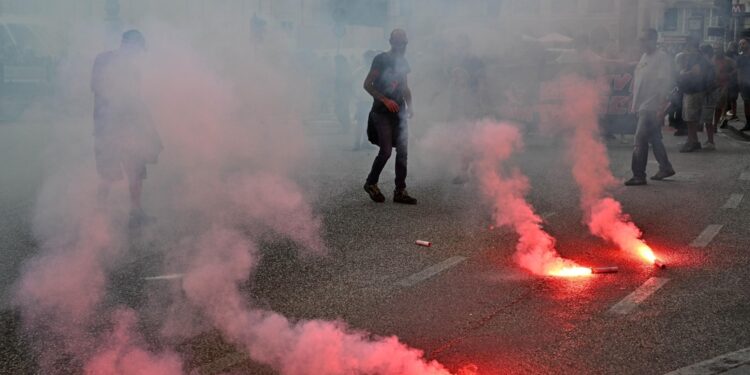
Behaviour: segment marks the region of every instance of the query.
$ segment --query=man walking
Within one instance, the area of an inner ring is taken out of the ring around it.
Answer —
[[[384,202],[385,198],[377,186],[380,175],[392,153],[392,147],[396,148],[394,203],[416,204],[417,200],[408,195],[406,188],[408,141],[408,133],[407,120],[413,116],[411,92],[407,82],[407,75],[410,71],[410,67],[404,55],[408,41],[405,31],[401,29],[394,29],[390,36],[391,49],[387,52],[381,53],[374,58],[370,71],[364,82],[364,88],[374,99],[368,122],[368,137],[379,145],[379,152],[374,161],[364,187],[372,200],[376,202]]]
[[[742,131],[750,131],[750,44],[746,38],[740,40],[738,45],[740,53],[737,58],[736,63],[738,75],[739,92],[743,101],[745,118],[745,126],[739,130]]]
[[[685,46],[684,52],[679,54],[675,57],[676,63],[680,71],[678,77],[678,85],[683,94],[683,109],[682,116],[687,125],[688,132],[687,137],[687,142],[680,148],[680,152],[693,152],[703,149],[697,135],[707,95],[714,90],[715,82],[714,69],[710,62],[702,54],[699,47],[699,43],[696,39],[688,37]]]
[[[112,184],[122,179],[124,174],[128,182],[131,203],[130,226],[138,226],[153,220],[144,214],[141,203],[141,196],[143,181],[146,177],[146,164],[155,163],[162,148],[161,140],[152,123],[141,95],[140,84],[139,60],[145,49],[145,39],[136,29],[123,33],[121,45],[118,50],[105,52],[98,55],[95,60],[92,73],[91,88],[94,94],[94,140],[96,168],[100,179],[98,191],[98,199],[101,206],[106,202]]]
[[[659,171],[652,176],[652,180],[661,180],[676,174],[667,156],[666,150],[663,144],[661,129],[664,119],[664,110],[666,106],[666,99],[670,88],[671,66],[671,58],[664,52],[657,49],[658,32],[654,29],[647,29],[639,39],[643,53],[642,57],[635,70],[632,106],[631,110],[637,114],[638,120],[631,166],[633,177],[625,182],[626,186],[647,185],[646,172],[649,144],[659,165]]]

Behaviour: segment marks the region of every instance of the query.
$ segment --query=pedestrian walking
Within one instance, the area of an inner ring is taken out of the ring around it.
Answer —
[[[684,51],[676,56],[676,62],[679,70],[678,79],[678,85],[683,94],[683,109],[682,116],[687,126],[688,131],[686,143],[679,149],[684,153],[697,151],[702,148],[697,136],[698,129],[702,119],[702,114],[707,94],[713,92],[715,83],[714,69],[710,62],[701,54],[699,42],[695,39],[689,37],[686,42]]]
[[[738,45],[740,53],[737,58],[736,64],[737,68],[738,84],[740,95],[743,101],[745,120],[745,126],[739,130],[742,131],[750,131],[750,50],[750,42],[744,38],[739,41]]]
[[[124,32],[119,49],[102,53],[96,57],[92,71],[91,88],[94,95],[94,142],[96,167],[100,180],[98,191],[98,198],[100,205],[105,204],[113,183],[122,179],[124,175],[127,179],[129,188],[131,208],[130,215],[130,226],[138,226],[154,220],[145,214],[142,206],[141,197],[143,182],[146,177],[146,164],[155,163],[162,148],[162,143],[149,115],[141,96],[139,61],[145,50],[145,39],[137,29]]]
[[[718,98],[712,121],[713,132],[715,133],[719,127],[726,128],[730,116],[728,113],[730,102],[729,98],[732,87],[737,85],[737,74],[735,62],[725,54],[721,45],[716,45],[713,61],[715,70],[718,94]]]
[[[392,153],[392,148],[396,147],[394,203],[416,204],[417,200],[409,195],[406,190],[408,143],[408,119],[413,116],[412,96],[407,80],[407,76],[410,72],[410,67],[405,57],[408,40],[405,30],[399,29],[394,29],[390,36],[391,49],[375,57],[369,73],[364,83],[364,88],[374,99],[368,122],[368,139],[379,146],[379,150],[363,188],[374,202],[384,202],[385,198],[377,186],[380,175]]]
[[[736,73],[729,83],[729,89],[727,95],[727,112],[728,120],[732,120],[737,119],[737,100],[739,96],[739,85]],[[726,57],[733,62],[736,70],[737,57],[739,56],[738,43],[733,41],[727,45]]]
[[[717,60],[713,47],[709,45],[702,45],[700,48],[700,53],[705,60],[704,83],[705,94],[703,106],[701,113],[701,122],[698,129],[702,127],[705,131],[707,138],[706,142],[702,144],[702,149],[708,151],[712,151],[716,149],[714,135],[717,131],[716,122],[716,113],[719,102],[722,98],[726,103],[726,95],[722,91],[722,86],[719,80],[719,73],[727,74],[718,70],[726,68],[724,59]]]
[[[666,107],[666,98],[671,86],[671,58],[663,51],[657,49],[658,32],[654,29],[646,29],[639,40],[643,54],[635,69],[633,93],[633,100],[631,110],[637,114],[638,121],[635,136],[631,167],[634,176],[625,182],[626,186],[647,185],[646,172],[649,144],[659,165],[659,171],[650,178],[654,180],[661,180],[676,174],[668,158],[662,139],[661,128],[664,122],[664,111]]]

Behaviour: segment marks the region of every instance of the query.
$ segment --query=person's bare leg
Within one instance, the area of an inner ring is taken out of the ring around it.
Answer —
[[[698,131],[698,123],[696,122],[691,121],[686,123],[687,127],[688,134],[687,135],[687,143],[694,143],[699,142],[697,133]]]
[[[714,130],[716,130],[720,124],[722,120],[723,112],[725,112],[726,111],[725,106],[717,105],[717,106],[714,112],[713,118]]]
[[[129,188],[131,204],[131,212],[141,212],[142,208],[141,197],[142,193],[143,179],[136,177],[129,180]]]
[[[714,134],[716,131],[716,127],[715,122],[713,123],[709,123],[705,124],[706,129],[707,141],[712,144],[714,144]]]

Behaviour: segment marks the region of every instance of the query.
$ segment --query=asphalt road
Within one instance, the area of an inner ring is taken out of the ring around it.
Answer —
[[[310,137],[317,140],[310,159],[315,161],[300,180],[314,198],[315,212],[323,217],[329,256],[321,258],[297,257],[292,249],[282,243],[264,248],[262,262],[246,294],[254,303],[298,319],[339,319],[356,328],[382,335],[397,335],[400,339],[454,370],[471,363],[477,365],[481,374],[661,374],[750,346],[750,253],[748,249],[750,203],[745,195],[750,189],[750,146],[721,135],[715,151],[684,154],[676,152],[682,139],[665,130],[665,141],[677,174],[669,180],[638,187],[618,187],[612,192],[643,231],[644,237],[670,266],[664,271],[647,266],[589,234],[581,222],[577,192],[558,140],[532,135],[527,138],[527,149],[517,161],[533,183],[529,199],[546,220],[545,228],[557,238],[560,254],[586,265],[619,265],[619,273],[575,279],[536,278],[519,269],[511,259],[517,237],[505,228],[490,229],[490,210],[473,183],[452,185],[453,171],[434,167],[431,155],[417,147],[420,128],[413,132],[408,191],[420,200],[417,206],[372,203],[360,187],[375,151],[350,151],[349,136],[339,135],[336,127],[321,122],[310,129]],[[0,374],[34,374],[36,361],[17,314],[9,303],[11,287],[23,262],[37,251],[29,224],[34,198],[45,172],[47,154],[28,152],[55,142],[46,135],[46,126],[29,119],[26,124],[0,127],[0,156],[4,159],[0,199],[0,281],[3,311],[0,315]],[[272,371],[253,363],[210,331],[177,346],[192,372],[207,374],[232,373],[266,374]],[[155,275],[159,256],[149,252],[111,277],[113,298],[145,310],[144,296],[180,280],[145,281],[143,277]],[[631,138],[608,142],[613,172],[619,178],[629,178]],[[393,174],[390,162],[380,184],[389,199]],[[636,291],[638,297],[624,312],[616,313],[612,308]],[[418,247],[413,242],[418,239],[432,241],[433,247]],[[649,174],[656,172],[656,164],[650,163]]]

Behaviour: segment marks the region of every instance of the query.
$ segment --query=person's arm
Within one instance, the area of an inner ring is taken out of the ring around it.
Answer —
[[[411,90],[410,90],[406,76],[404,78],[404,97],[407,107],[408,113],[407,111],[407,115],[410,119],[413,115],[413,106]]]
[[[378,91],[376,89],[374,84],[376,79],[378,79],[380,72],[376,66],[376,62],[374,62],[372,67],[365,80],[363,86],[366,91],[376,100],[380,101],[387,107],[389,111],[395,113],[401,110],[396,102],[388,98]]]

